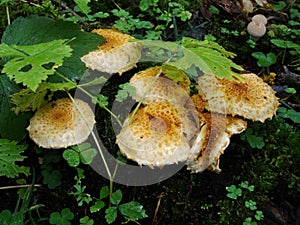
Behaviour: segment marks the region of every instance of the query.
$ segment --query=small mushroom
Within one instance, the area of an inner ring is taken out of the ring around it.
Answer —
[[[233,116],[238,115],[248,119],[264,122],[266,119],[271,118],[275,115],[279,105],[278,99],[275,95],[275,91],[257,75],[252,73],[242,74],[241,75],[245,80],[245,82],[232,81],[225,79],[220,79],[210,74],[206,74],[199,77],[198,84],[199,93],[202,99],[207,102],[205,107],[208,111],[232,115]]]
[[[252,21],[248,24],[247,29],[248,33],[253,37],[258,38],[263,36],[266,32],[266,28],[264,24],[263,23],[259,23],[255,21]]]
[[[99,46],[99,50],[93,51],[80,58],[85,64],[88,68],[102,72],[105,72],[110,74],[117,73],[121,74],[133,68],[141,57],[141,51],[142,47],[136,42],[129,42],[129,39],[132,38],[130,35],[124,34],[115,30],[109,29],[97,29],[92,31],[104,37],[107,42],[103,45]]]
[[[164,101],[175,102],[173,103],[184,105],[189,98],[190,88],[190,81],[186,74],[182,71],[182,78],[179,82],[175,82],[167,77],[166,74],[162,73],[160,66],[155,67],[151,67],[145,70],[139,72],[134,75],[130,80],[130,84],[136,88],[136,95],[132,97],[137,101],[139,101],[143,99],[143,103],[148,104],[146,103],[151,103],[155,101]],[[157,79],[152,85],[148,92],[147,88],[149,88],[155,77],[159,73],[161,73]]]
[[[91,132],[95,123],[94,115],[89,105],[83,101],[79,99],[74,99],[75,105],[70,98],[63,98],[55,101],[47,103],[39,108],[31,119],[30,124],[27,129],[30,137],[35,143],[41,147],[46,148],[65,148],[72,145],[79,144],[86,140]]]
[[[131,123],[128,122],[131,115],[125,120],[123,128],[117,136],[117,143],[122,153],[130,159],[135,161],[140,165],[147,165],[151,167],[157,166],[161,167],[165,165],[177,163],[186,160],[190,154],[189,138],[194,137],[195,125],[192,121],[188,121],[189,119],[187,110],[180,106],[167,102],[156,102],[139,108]],[[185,132],[191,132],[193,129],[193,133],[187,134]]]
[[[251,20],[255,22],[263,24],[263,25],[267,25],[267,23],[268,19],[262,14],[257,14],[253,16]]]

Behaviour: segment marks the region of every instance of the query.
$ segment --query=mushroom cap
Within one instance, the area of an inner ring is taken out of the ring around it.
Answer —
[[[202,113],[204,114],[199,114],[202,125],[200,130],[195,140],[191,149],[191,154],[189,158],[186,163],[187,165],[187,169],[193,172],[201,172],[207,169],[214,170],[212,171],[220,172],[219,163],[220,157],[228,146],[230,142],[230,137],[234,134],[241,133],[246,129],[247,125],[246,121],[245,121],[240,118],[236,117],[226,116],[222,114],[214,113]]]
[[[138,110],[130,124],[129,119],[131,115],[125,120],[123,128],[117,136],[117,143],[119,146],[122,153],[130,159],[135,161],[140,165],[147,165],[151,167],[156,166],[161,167],[165,165],[177,163],[186,160],[190,154],[190,147],[187,140],[195,134],[185,134],[185,132],[190,132],[195,124],[185,121],[188,119],[187,112],[183,107],[167,102],[155,102],[138,109]]]
[[[267,19],[263,14],[257,14],[252,17],[252,21],[259,23],[263,23],[261,24],[266,25],[268,20]]]
[[[251,36],[256,37],[262,37],[266,32],[266,28],[264,24],[262,23],[260,23],[256,21],[252,21],[248,24],[247,29],[248,32]]]
[[[142,47],[139,43],[135,42],[131,42],[127,41],[131,38],[131,36],[111,29],[98,29],[91,31],[103,36],[106,40],[106,44],[99,46],[99,50],[93,51],[82,57],[81,59],[87,67],[101,72],[105,72],[110,74],[117,73],[121,74],[133,68],[141,57],[141,51]]]
[[[182,71],[182,80],[178,82],[174,82],[174,81],[166,77],[166,75],[162,73],[161,69],[158,65],[155,67],[151,67],[145,70],[139,72],[134,75],[130,80],[130,84],[136,88],[136,95],[132,97],[137,101],[141,101],[143,98],[143,103],[148,104],[146,103],[151,103],[155,101],[164,101],[175,102],[173,103],[184,105],[189,98],[190,88],[190,81],[186,74]],[[153,80],[158,73],[161,73],[161,74],[153,84],[148,92],[147,91],[148,88],[154,80]]]
[[[72,145],[79,144],[86,140],[91,132],[95,123],[94,114],[89,105],[83,101],[79,99],[74,99],[76,106],[71,99],[67,98],[63,98],[55,101],[47,103],[39,108],[31,119],[30,124],[27,129],[29,133],[30,138],[38,145],[44,148],[65,148]]]
[[[264,122],[266,119],[271,118],[275,115],[279,105],[278,99],[275,95],[275,91],[257,75],[252,73],[242,74],[241,75],[245,80],[245,82],[230,81],[226,79],[220,79],[210,74],[206,74],[198,78],[198,85],[199,93],[206,102],[207,100],[206,109],[213,112],[223,113],[228,114],[233,116],[238,115],[248,119]]]

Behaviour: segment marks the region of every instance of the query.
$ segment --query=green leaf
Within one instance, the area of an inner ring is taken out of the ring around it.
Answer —
[[[139,4],[139,8],[143,11],[146,11],[149,7],[150,6],[151,6],[152,1],[150,0],[141,0]]]
[[[36,90],[41,82],[46,80],[48,76],[54,74],[57,67],[61,66],[65,57],[70,57],[71,55],[72,49],[66,44],[66,40],[55,40],[50,42],[38,44],[27,46],[18,46],[14,45],[10,47],[19,51],[24,54],[21,56],[15,56],[4,65],[2,72],[7,74],[9,78],[17,83],[21,83],[36,92]],[[2,51],[0,46],[0,56],[2,55]]]
[[[94,213],[100,211],[103,207],[104,209],[105,203],[101,200],[97,200],[94,205],[90,207],[91,214],[92,213]]]
[[[103,108],[108,106],[108,97],[105,96],[101,94],[99,94],[97,98],[97,101],[100,107],[104,107]]]
[[[86,216],[80,219],[80,225],[93,225],[94,224],[94,220],[89,218],[90,217]]]
[[[285,118],[291,119],[291,120],[296,123],[300,123],[300,112],[298,112],[292,109],[288,109],[283,107],[279,107],[278,112],[278,116],[282,116],[280,117]]]
[[[121,102],[127,99],[129,95],[130,96],[134,96],[136,93],[136,88],[134,86],[130,85],[130,84],[128,81],[127,83],[121,84],[118,86],[122,89],[118,90],[116,97],[116,100],[120,102]]]
[[[70,220],[72,220],[74,217],[74,215],[69,208],[66,208],[62,209],[61,213],[57,212],[54,212],[50,214],[50,221],[49,219],[50,224],[61,225],[71,225]]]
[[[60,171],[58,170],[50,170],[52,171],[47,170],[43,170],[41,173],[43,177],[43,184],[47,184],[49,189],[54,189],[59,186],[61,185],[61,181],[62,175]]]
[[[14,20],[5,30],[2,37],[2,43],[9,45],[31,45],[53,41],[53,40],[64,39],[72,40],[69,44],[73,51],[71,57],[65,59],[62,66],[56,69],[58,72],[74,81],[81,78],[86,70],[84,63],[79,59],[84,55],[94,50],[98,49],[97,45],[101,45],[105,42],[104,38],[97,34],[89,32],[83,32],[80,25],[65,21],[52,19],[45,17],[35,15],[24,18],[20,17]],[[52,75],[50,80],[61,81],[62,79]]]
[[[89,0],[74,0],[75,2],[82,11],[84,14],[88,15],[91,10],[89,6],[88,7],[88,3],[91,1]]]
[[[105,212],[105,218],[107,223],[110,224],[112,223],[116,220],[117,216],[117,207],[110,207],[106,209]]]
[[[97,150],[93,148],[89,148],[92,146],[88,143],[83,143],[79,145],[72,146],[71,149],[66,149],[63,154],[63,158],[67,161],[69,165],[73,167],[77,167],[80,163],[81,162],[84,164],[90,164],[93,160],[94,158],[97,154]]]
[[[12,99],[11,101],[10,96],[19,90],[19,87],[13,82],[9,80],[7,76],[3,75],[0,75],[0,137],[12,140],[21,141],[27,134],[26,128],[28,125],[28,121],[31,117],[31,113],[25,113],[20,115],[16,115],[16,114],[12,112],[13,106]]]
[[[283,1],[278,1],[280,2],[276,2],[278,3],[273,5],[273,10],[275,11],[279,11],[285,8],[286,7],[286,3]]]
[[[78,152],[77,152],[72,149],[65,149],[63,153],[63,157],[68,163],[71,167],[76,167],[80,164],[80,160]]]
[[[185,77],[185,73],[182,71],[177,69],[176,67],[168,65],[163,65],[161,68],[163,73],[164,73],[166,77],[167,77],[176,83],[181,82],[179,81],[184,81]]]
[[[263,67],[267,67],[276,63],[277,59],[276,55],[273,53],[267,53],[267,55],[263,54],[265,53],[259,52],[255,52],[251,54],[252,56],[258,60],[257,63],[258,66]]]
[[[284,90],[286,93],[295,94],[297,93],[296,89],[294,88],[285,88]]]
[[[242,191],[241,189],[236,187],[235,185],[230,185],[232,186],[226,187],[227,192],[228,190],[227,197],[228,197],[232,199],[237,199],[237,197],[242,195]]]
[[[300,51],[300,45],[297,44],[291,41],[278,39],[272,39],[270,40],[271,42],[272,43],[278,47],[283,48],[293,48],[299,51]]]
[[[33,111],[34,111],[39,108],[42,104],[47,102],[51,100],[54,92],[59,91],[68,91],[73,89],[76,88],[76,83],[72,82],[68,82],[54,83],[42,82],[39,86],[36,91],[32,91],[30,88],[22,89],[18,92],[12,95],[11,94],[11,99],[12,103],[16,105],[16,106],[11,109],[17,114],[20,112]],[[47,94],[48,98],[46,100],[46,96]]]
[[[135,201],[131,201],[131,202],[126,203],[118,206],[119,210],[121,213],[127,220],[134,221],[148,217],[147,216],[146,212],[141,204]]]
[[[109,190],[108,186],[103,186],[100,191],[100,199],[101,199],[105,198],[109,196]]]
[[[199,68],[201,72],[213,74],[220,78],[225,78],[231,80],[242,80],[239,74],[232,71],[232,67],[238,70],[242,70],[242,67],[236,64],[227,57],[225,56],[234,56],[234,54],[231,54],[218,45],[214,44],[211,44],[211,42],[205,41],[201,42],[191,38],[190,39],[185,39],[179,43],[173,42],[151,41],[137,41],[150,51],[146,55],[148,56],[155,55],[161,49],[166,50],[164,57],[158,58],[153,56],[153,60],[164,60],[165,64],[169,65],[174,66],[180,70],[187,72],[193,67]],[[197,72],[189,75],[193,76],[197,76]]]
[[[21,155],[26,149],[28,145],[22,144],[24,145],[18,145],[16,141],[12,141],[5,139],[0,139],[0,176],[5,176],[9,178],[14,178],[18,176],[20,174],[24,174],[28,176],[30,172],[29,173],[30,169],[28,167],[20,166],[16,165],[16,161],[17,162],[23,161],[26,157]]]
[[[112,193],[110,200],[112,204],[117,205],[119,204],[122,199],[122,194],[121,190],[116,190],[116,191]]]

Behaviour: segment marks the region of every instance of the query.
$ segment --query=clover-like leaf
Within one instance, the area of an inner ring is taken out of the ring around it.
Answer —
[[[267,67],[272,65],[276,63],[277,59],[276,55],[275,54],[271,52],[266,54],[266,56],[264,53],[260,52],[255,52],[251,54],[252,56],[258,60],[257,63],[258,66],[263,67]]]
[[[49,222],[51,223],[49,224],[62,225],[71,225],[70,221],[74,218],[74,215],[69,208],[65,208],[60,212],[62,213],[56,212],[51,213]]]
[[[79,165],[81,161],[84,164],[90,164],[93,160],[94,158],[97,154],[97,150],[93,148],[90,147],[92,146],[88,143],[82,143],[82,144],[74,146],[73,146],[70,148],[65,150],[63,154],[63,158],[68,162],[70,166],[75,167]]]
[[[227,192],[228,190],[227,197],[228,197],[232,199],[237,199],[237,197],[242,195],[242,191],[241,189],[236,187],[235,185],[230,185],[232,186],[226,187]]]
[[[65,57],[70,57],[72,51],[71,47],[67,45],[67,40],[62,40],[55,40],[50,42],[37,44],[28,46],[19,46],[13,45],[9,47],[22,53],[22,55],[17,55],[13,54],[9,55],[5,54],[4,50],[0,46],[0,56],[4,54],[6,56],[12,57],[4,66],[2,72],[7,74],[9,78],[17,83],[21,83],[29,88],[35,92],[41,82],[46,80],[49,75],[55,74],[55,69],[62,65]],[[0,44],[6,48],[7,50],[7,44]]]

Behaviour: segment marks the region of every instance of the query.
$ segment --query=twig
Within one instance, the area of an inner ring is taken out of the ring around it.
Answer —
[[[63,2],[59,2],[56,0],[53,1],[55,2],[61,6],[63,8],[69,11],[70,11],[70,13],[74,16],[79,18],[82,23],[84,23],[84,22],[81,16],[79,15],[73,10],[65,4]]]
[[[152,223],[152,225],[157,225],[158,223],[158,221],[157,216],[160,205],[161,200],[164,196],[165,195],[161,194],[157,196],[158,200],[154,215]]]

